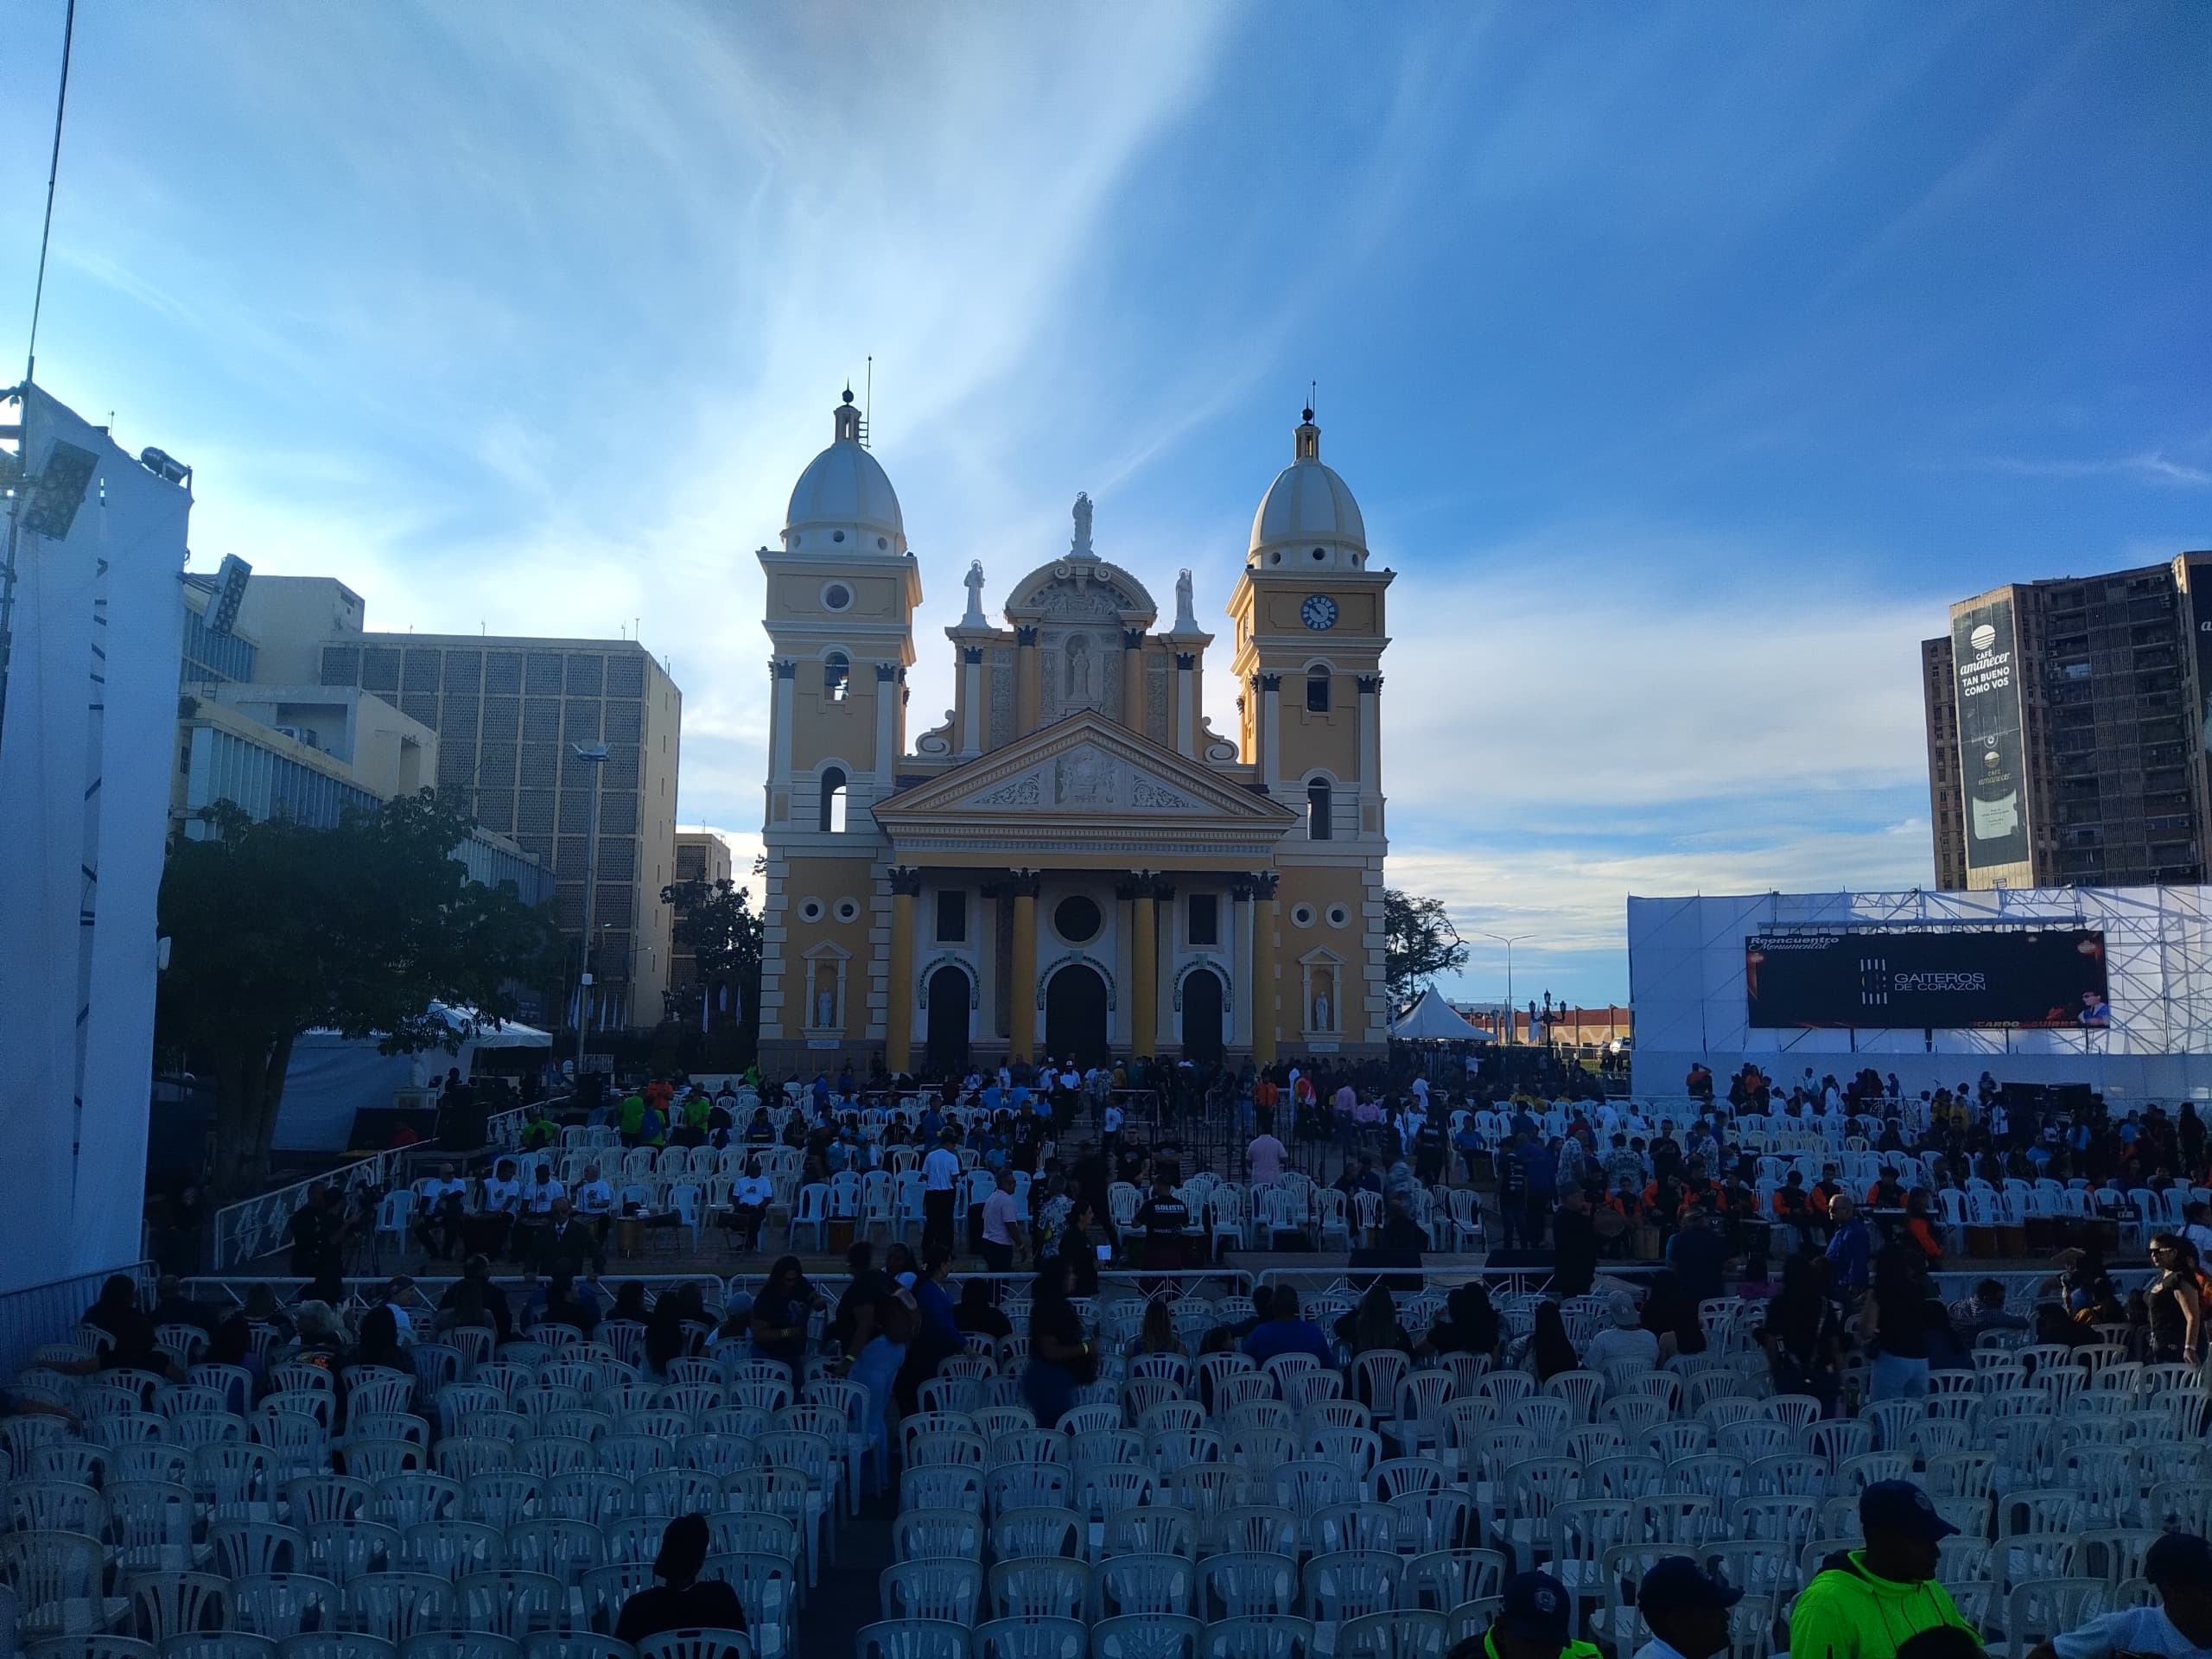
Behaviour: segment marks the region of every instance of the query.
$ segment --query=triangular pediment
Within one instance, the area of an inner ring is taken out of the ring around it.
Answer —
[[[887,829],[1008,817],[1109,818],[1173,823],[1232,823],[1245,828],[1278,831],[1297,822],[1297,815],[1268,797],[1255,793],[1095,712],[1084,712],[1025,737],[922,785],[877,803],[874,816]]]

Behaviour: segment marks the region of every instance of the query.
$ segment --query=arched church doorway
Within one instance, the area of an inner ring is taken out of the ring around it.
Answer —
[[[1214,1065],[1222,1058],[1224,1043],[1224,988],[1219,977],[1209,969],[1197,969],[1186,975],[1181,988],[1183,1045],[1185,1056],[1200,1066]]]
[[[931,1078],[963,1076],[968,1065],[971,987],[968,976],[961,969],[947,964],[934,970],[928,982],[925,1067]]]
[[[1046,1005],[1046,1047],[1051,1057],[1072,1059],[1084,1066],[1104,1064],[1108,1058],[1108,1014],[1106,986],[1096,970],[1080,963],[1070,963],[1055,973],[1047,986]]]

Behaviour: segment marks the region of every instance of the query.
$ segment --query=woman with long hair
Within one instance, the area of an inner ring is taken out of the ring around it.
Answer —
[[[1444,1319],[1430,1327],[1426,1346],[1438,1354],[1460,1352],[1484,1357],[1497,1363],[1502,1336],[1500,1323],[1485,1284],[1477,1281],[1459,1286],[1447,1294]]]
[[[1531,1334],[1516,1344],[1510,1362],[1531,1370],[1541,1383],[1566,1371],[1580,1369],[1580,1358],[1567,1331],[1560,1305],[1548,1299],[1537,1304]]]
[[[1074,1278],[1065,1258],[1049,1258],[1034,1281],[1029,1335],[1030,1359],[1025,1379],[1025,1394],[1040,1427],[1055,1427],[1073,1404],[1075,1389],[1096,1379],[1097,1359],[1071,1297]]]
[[[2154,1363],[2183,1362],[2195,1363],[2202,1358],[2204,1349],[2202,1332],[2203,1291],[2196,1246],[2180,1235],[2162,1231],[2150,1237],[2149,1250],[2156,1274],[2144,1294],[2148,1314],[2148,1358]]]
[[[1777,1393],[1808,1395],[1821,1401],[1824,1415],[1834,1414],[1840,1393],[1840,1324],[1825,1285],[1826,1258],[1796,1255],[1785,1262],[1779,1292],[1768,1304],[1762,1337]]]
[[[760,1357],[781,1361],[791,1370],[794,1399],[802,1389],[808,1326],[813,1312],[827,1309],[827,1299],[806,1279],[798,1256],[788,1255],[776,1261],[751,1310],[751,1332],[754,1351]]]
[[[656,1377],[665,1379],[670,1364],[686,1353],[687,1338],[683,1326],[682,1299],[673,1290],[664,1292],[656,1300],[646,1319],[644,1343],[645,1366]]]
[[[1156,1299],[1147,1302],[1140,1330],[1129,1350],[1131,1357],[1163,1354],[1188,1356],[1185,1346],[1176,1332],[1169,1306],[1164,1300]]]

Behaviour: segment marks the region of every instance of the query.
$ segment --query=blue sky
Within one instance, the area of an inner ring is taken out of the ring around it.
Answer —
[[[1952,600],[1999,582],[2148,561],[2212,543],[2211,10],[2200,5],[1487,6],[747,7],[645,3],[83,9],[39,363],[50,390],[196,466],[195,566],[235,550],[265,572],[334,574],[367,597],[372,626],[611,635],[637,620],[687,693],[682,816],[747,836],[758,828],[766,710],[757,564],[840,387],[875,356],[874,436],[924,568],[914,730],[948,706],[959,572],[981,557],[995,611],[1012,580],[1064,548],[1073,493],[1095,497],[1099,547],[1163,594],[1192,566],[1201,616],[1217,617],[1310,378],[1319,382],[1325,454],[1360,496],[1376,556],[1398,569],[1383,715],[1395,883],[1445,897],[1477,947],[1459,992],[1498,995],[1503,952],[1477,934],[1516,932],[1516,990],[1591,1003],[1626,995],[1625,894],[1916,885],[1932,879],[1916,649]],[[0,86],[17,141],[0,153],[0,340],[21,341],[28,316],[61,5],[34,0],[0,10]],[[1216,672],[1214,724],[1230,729],[1233,685]]]

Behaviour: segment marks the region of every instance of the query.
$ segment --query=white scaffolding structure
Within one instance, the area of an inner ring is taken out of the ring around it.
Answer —
[[[1785,1083],[1809,1066],[1819,1075],[1873,1066],[1915,1090],[1991,1071],[2003,1082],[2086,1082],[2113,1096],[2145,1098],[2212,1097],[2212,887],[2183,887],[1712,896],[1628,899],[1627,928],[1636,1028],[1635,1087],[1677,1093],[1690,1059],[1701,1059],[1724,1077],[1750,1058]],[[1744,940],[1758,933],[1854,929],[1981,931],[2053,927],[2098,929],[2104,933],[2111,1022],[2108,1029],[1756,1029],[1748,1025]]]

